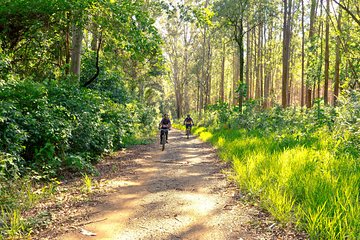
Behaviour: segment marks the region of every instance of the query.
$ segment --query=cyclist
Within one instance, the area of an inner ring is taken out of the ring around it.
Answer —
[[[164,114],[162,119],[160,123],[159,124],[159,129],[165,129],[170,130],[171,128],[171,122],[169,118],[168,114]],[[166,137],[166,143],[168,143],[168,131],[165,131]],[[160,145],[161,143],[162,131],[160,131]]]
[[[191,128],[194,124],[194,123],[191,117],[190,118],[190,114],[188,114],[184,121],[184,126],[185,124],[187,130],[189,127],[191,132]]]

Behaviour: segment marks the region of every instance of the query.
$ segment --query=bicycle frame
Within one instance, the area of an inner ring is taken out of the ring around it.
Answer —
[[[166,133],[170,130],[168,129],[160,129],[161,135],[161,139],[162,151],[164,151],[166,142]]]

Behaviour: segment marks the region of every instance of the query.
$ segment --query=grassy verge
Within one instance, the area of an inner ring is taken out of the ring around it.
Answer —
[[[17,178],[10,181],[0,178],[0,240],[5,239],[31,239],[31,236],[41,229],[43,229],[52,224],[52,213],[49,206],[56,205],[59,212],[60,205],[64,205],[65,200],[58,201],[61,199],[66,199],[66,204],[71,206],[72,202],[85,201],[91,195],[96,184],[91,176],[84,173],[83,175],[75,179],[74,183],[79,183],[72,189],[68,189],[69,186],[63,184],[55,178],[46,182],[37,180],[36,174],[30,177]],[[146,144],[153,142],[157,131],[144,133],[137,133],[125,139],[123,143],[123,147],[128,147],[133,145]],[[39,176],[40,180],[43,177]]]
[[[210,142],[219,149],[219,154],[221,158],[232,163],[237,175],[236,179],[241,189],[254,196],[259,197],[262,205],[267,210],[282,223],[294,223],[299,227],[307,231],[311,239],[357,239],[360,235],[360,208],[359,204],[360,170],[360,162],[356,158],[344,153],[340,154],[333,151],[329,137],[324,133],[316,133],[312,138],[300,140],[291,136],[277,136],[273,134],[263,135],[261,131],[254,130],[250,131],[229,129],[210,130],[203,127],[193,128],[193,133],[199,136],[202,140]]]
[[[29,238],[32,228],[32,223],[35,219],[26,219],[23,215],[24,212],[30,210],[40,202],[53,196],[57,189],[59,182],[54,180],[46,184],[41,185],[34,182],[37,182],[28,177],[18,179],[11,181],[0,181],[0,203],[1,201],[0,210],[0,239],[24,239]]]

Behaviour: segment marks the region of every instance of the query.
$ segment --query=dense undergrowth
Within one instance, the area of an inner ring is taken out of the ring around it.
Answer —
[[[41,83],[29,80],[12,82],[0,85],[0,219],[0,237],[17,238],[23,238],[31,232],[31,221],[22,217],[22,213],[37,204],[41,200],[49,197],[56,192],[58,180],[62,178],[63,173],[79,175],[86,173],[97,174],[93,164],[97,163],[102,156],[127,145],[140,142],[141,137],[151,133],[151,126],[155,120],[154,109],[129,98],[130,93],[124,93],[117,96],[108,91],[84,88],[69,81],[49,81]],[[124,94],[128,99],[121,98]]]
[[[293,223],[308,233],[311,239],[357,239],[360,235],[360,206],[359,202],[360,184],[360,164],[359,160],[360,152],[360,128],[359,93],[349,93],[347,97],[342,99],[341,106],[336,109],[328,108],[319,105],[312,110],[306,112],[298,109],[283,110],[279,108],[259,111],[248,104],[243,114],[239,114],[236,110],[231,110],[224,104],[218,104],[211,107],[199,124],[201,127],[194,128],[194,133],[204,140],[209,141],[218,148],[221,158],[232,163],[236,174],[236,180],[240,188],[252,196],[259,199],[263,207],[284,224]]]

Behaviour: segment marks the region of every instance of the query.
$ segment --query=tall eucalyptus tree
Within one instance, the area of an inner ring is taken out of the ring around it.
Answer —
[[[232,38],[237,44],[239,51],[239,61],[240,59],[239,68],[239,72],[240,76],[238,88],[239,98],[239,107],[241,111],[243,104],[243,97],[246,96],[246,87],[244,81],[244,38],[246,31],[244,24],[246,21],[247,13],[249,9],[250,0],[224,0],[214,3],[214,9],[221,24],[228,28],[232,31]]]

